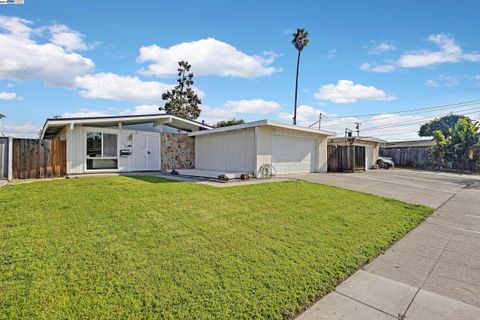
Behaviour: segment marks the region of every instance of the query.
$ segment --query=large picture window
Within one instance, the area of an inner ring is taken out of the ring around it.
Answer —
[[[118,169],[117,137],[117,135],[108,133],[96,132],[87,132],[86,140],[86,145],[87,149],[86,153],[87,159],[87,170],[117,169]]]

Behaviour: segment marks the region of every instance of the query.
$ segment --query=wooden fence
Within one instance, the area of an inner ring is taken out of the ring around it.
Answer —
[[[8,138],[2,137],[0,137],[0,180],[3,179],[7,179],[8,177]]]
[[[327,149],[328,165],[328,172],[353,172],[359,170],[365,170],[366,166],[365,161],[365,147],[361,146],[350,146],[328,145]]]
[[[421,166],[430,161],[432,161],[433,154],[433,147],[410,147],[406,148],[380,148],[380,154],[385,157],[390,157],[395,164],[395,165],[400,166],[414,167]]]
[[[13,139],[13,179],[43,178],[61,177],[66,175],[66,141],[58,140],[28,139]]]

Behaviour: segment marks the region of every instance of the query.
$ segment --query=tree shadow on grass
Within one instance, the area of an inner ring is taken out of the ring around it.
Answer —
[[[124,176],[132,179],[139,180],[144,182],[153,183],[180,183],[184,181],[173,180],[162,177],[151,176],[147,175],[124,175]]]

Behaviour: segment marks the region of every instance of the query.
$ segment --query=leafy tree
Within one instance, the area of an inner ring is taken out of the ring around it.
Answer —
[[[437,118],[429,122],[422,125],[419,130],[419,136],[428,137],[433,137],[436,133],[436,131],[440,130],[442,134],[447,138],[449,134],[449,129],[455,126],[459,119],[463,119],[467,118],[465,115],[451,114],[440,118]]]
[[[164,111],[168,114],[177,116],[183,118],[192,120],[196,119],[200,116],[201,110],[198,106],[202,103],[200,99],[193,89],[194,80],[193,79],[194,75],[190,72],[191,66],[187,61],[179,61],[177,85],[173,90],[169,90],[161,96],[163,100],[167,101],[164,106],[159,108],[160,111]]]
[[[441,158],[449,167],[460,169],[473,170],[477,170],[480,163],[480,127],[478,122],[473,121],[467,117],[461,115],[453,126],[446,128],[438,129],[434,131],[433,136],[438,144],[436,151],[436,156]]]
[[[242,119],[237,120],[234,118],[235,119],[224,121],[220,121],[214,126],[217,127],[224,127],[236,125],[243,124],[246,122]]]
[[[292,35],[293,37],[292,43],[298,51],[297,62],[296,75],[295,90],[294,111],[293,124],[296,125],[297,111],[297,103],[298,89],[299,67],[300,63],[301,53],[306,46],[308,45],[309,41],[308,36],[308,32],[303,29],[298,28],[296,32]]]

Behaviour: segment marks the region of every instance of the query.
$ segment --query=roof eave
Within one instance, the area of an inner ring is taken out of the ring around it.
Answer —
[[[198,131],[189,133],[189,136],[198,136],[210,134],[226,132],[239,130],[256,127],[265,126],[279,127],[294,130],[306,132],[328,136],[334,136],[336,133],[328,131],[323,131],[319,130],[291,125],[286,124],[270,120],[260,120],[243,124],[235,125],[226,127],[216,128],[208,130],[202,131]]]

